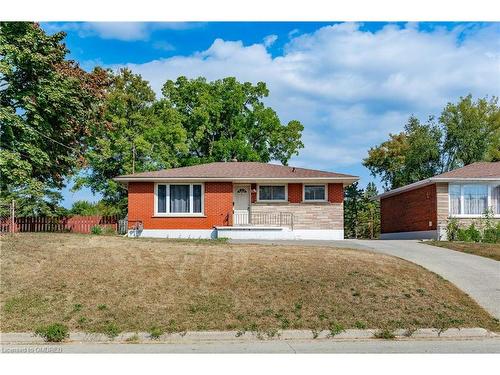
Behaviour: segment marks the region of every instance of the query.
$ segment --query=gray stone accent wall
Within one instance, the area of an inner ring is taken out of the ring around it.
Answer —
[[[250,208],[251,214],[264,214],[266,213],[275,214],[280,212],[293,214],[293,229],[326,229],[343,230],[344,225],[343,220],[343,203],[285,203],[252,203]]]

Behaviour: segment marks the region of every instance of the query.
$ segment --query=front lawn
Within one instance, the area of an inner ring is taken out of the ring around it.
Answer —
[[[476,255],[489,258],[500,261],[500,244],[483,243],[447,241],[425,241],[424,243],[431,245],[436,246],[442,247],[462,252]]]
[[[231,330],[265,332],[271,335],[282,329],[330,329],[333,333],[345,328],[357,328],[482,327],[499,331],[498,323],[472,300],[446,280],[416,265],[394,257],[356,250],[314,247],[245,245],[219,242],[155,240],[68,234],[19,234],[1,238],[1,331],[32,331],[42,325],[61,322],[73,330],[114,334],[120,331],[148,331],[165,332],[191,330]]]

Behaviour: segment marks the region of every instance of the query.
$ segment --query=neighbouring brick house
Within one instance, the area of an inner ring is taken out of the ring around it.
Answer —
[[[446,239],[446,228],[449,218],[456,218],[461,225],[465,226],[483,217],[486,210],[491,210],[495,221],[500,221],[500,162],[478,162],[443,174],[389,191],[379,195],[381,211],[381,239],[421,239],[432,238]]]
[[[219,237],[261,239],[343,239],[343,193],[344,187],[358,180],[357,176],[286,166],[254,162],[220,162],[121,176],[114,178],[128,187],[128,206],[129,236],[184,238],[215,238]]]

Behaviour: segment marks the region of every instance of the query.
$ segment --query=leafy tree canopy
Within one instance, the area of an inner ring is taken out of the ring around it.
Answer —
[[[106,121],[110,124],[109,129],[104,129],[89,141],[89,150],[86,155],[87,167],[85,171],[75,178],[75,191],[83,186],[89,186],[93,192],[102,192],[105,202],[114,203],[126,211],[126,191],[124,187],[111,179],[119,175],[179,166],[181,157],[187,153],[186,138],[186,133],[181,124],[179,115],[175,111],[156,101],[155,95],[148,82],[127,69],[121,69],[112,79],[107,98],[105,114]]]
[[[415,116],[410,117],[402,133],[390,135],[388,140],[369,150],[368,157],[364,159],[363,163],[371,172],[373,176],[379,176],[384,183],[386,189],[393,189],[408,184],[478,161],[495,161],[500,160],[500,110],[497,104],[498,100],[495,96],[489,101],[485,98],[473,101],[471,95],[460,98],[457,104],[449,103],[442,112],[436,125],[432,116],[427,123],[421,123]]]
[[[173,109],[179,114],[182,125],[186,132],[189,151],[182,164],[189,164],[236,159],[240,161],[256,161],[267,162],[277,160],[286,165],[291,156],[298,154],[298,150],[304,146],[301,140],[303,125],[298,121],[291,121],[283,125],[274,110],[265,106],[262,100],[270,94],[264,82],[253,85],[249,82],[241,83],[232,77],[207,83],[206,78],[189,79],[180,76],[176,81],[168,80],[162,90],[164,97],[160,102],[167,107]]]
[[[443,147],[443,170],[449,170],[478,161],[500,161],[500,108],[498,105],[498,98],[494,97],[488,101],[487,98],[481,98],[473,102],[472,95],[460,99],[456,104],[448,103],[441,115],[439,120],[444,130],[445,137]]]
[[[66,59],[67,49],[63,43],[64,33],[59,33],[49,36],[36,23],[16,22],[1,22],[0,27],[0,166],[2,174],[0,180],[0,192],[2,201],[17,196],[32,202],[33,214],[43,213],[58,198],[53,193],[50,198],[43,194],[51,189],[63,187],[65,177],[72,174],[80,166],[86,149],[88,136],[101,126],[103,102],[108,81],[106,72],[99,68],[90,73],[85,72],[73,61]]]
[[[111,216],[116,215],[120,213],[119,208],[113,205],[108,205],[104,202],[101,201],[96,203],[92,203],[85,200],[81,200],[74,202],[69,212],[69,213],[73,215],[90,216],[96,215]]]

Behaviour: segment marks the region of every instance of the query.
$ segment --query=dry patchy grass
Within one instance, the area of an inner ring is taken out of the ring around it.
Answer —
[[[431,245],[436,246],[447,248],[453,250],[476,255],[489,258],[500,261],[500,244],[483,243],[479,243],[442,241],[425,241],[424,243]]]
[[[158,329],[165,332],[191,330],[248,330],[272,334],[281,329],[339,329],[352,327],[383,328],[478,326],[498,330],[498,323],[466,295],[444,279],[420,267],[397,258],[368,252],[327,247],[270,246],[231,244],[218,242],[153,240],[66,234],[19,234],[1,239],[1,331],[30,331],[43,324],[62,322],[72,329],[92,332],[143,331]]]

